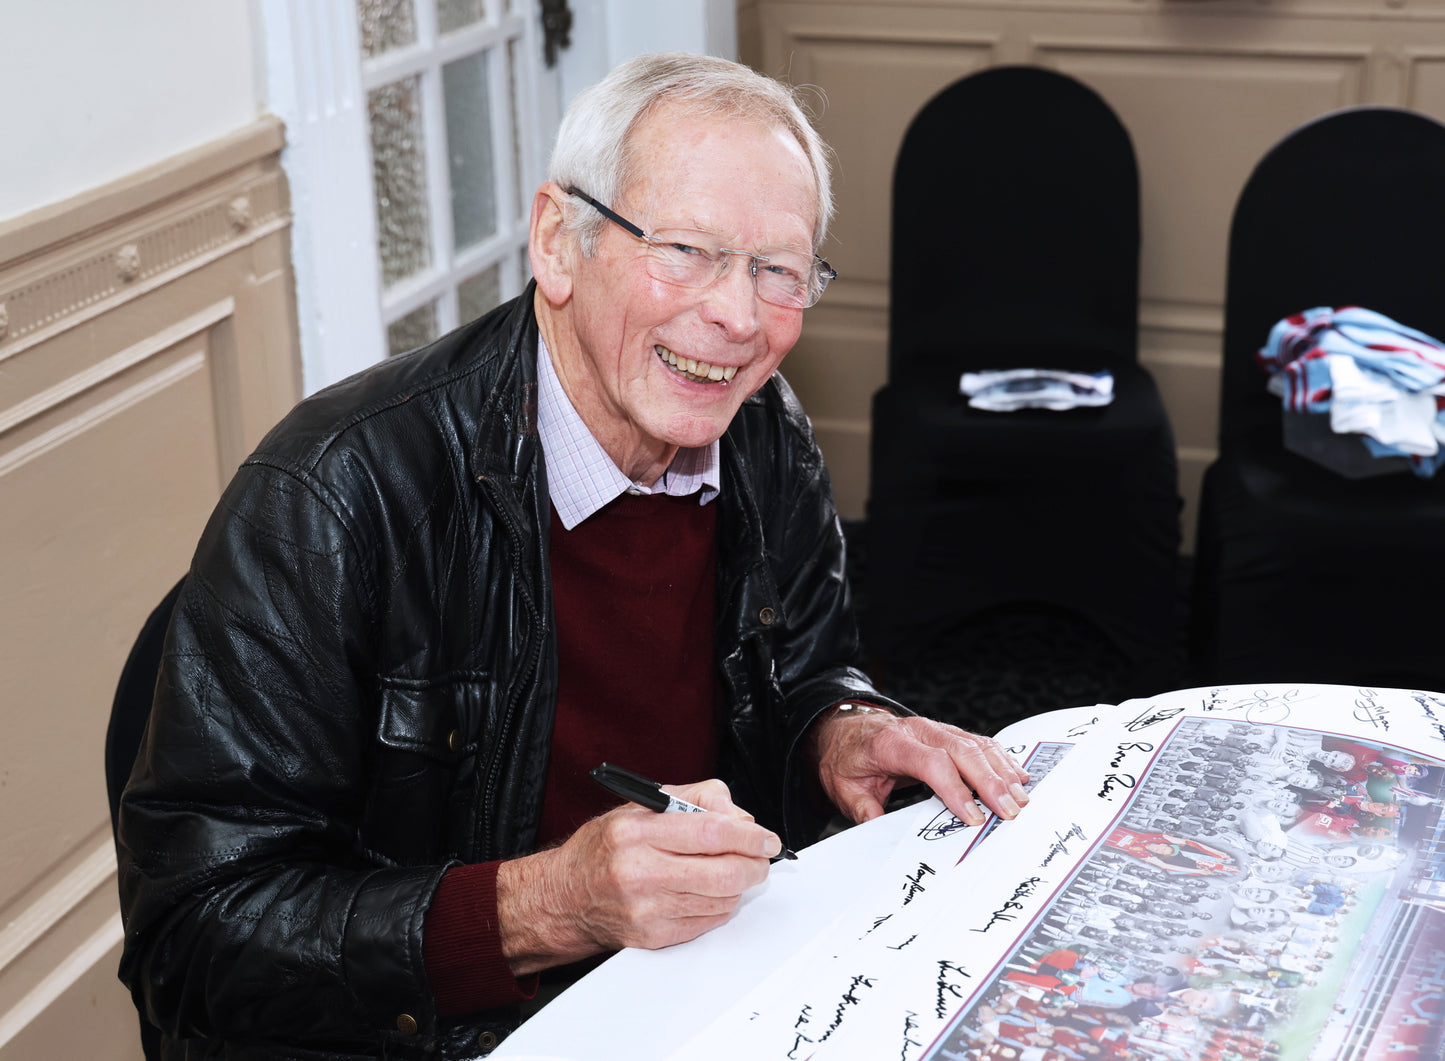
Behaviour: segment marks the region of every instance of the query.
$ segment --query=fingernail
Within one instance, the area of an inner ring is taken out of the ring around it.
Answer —
[[[1009,792],[1017,803],[1021,806],[1028,803],[1030,799],[1029,795],[1022,785],[1016,783],[1009,786]]]
[[[782,849],[782,843],[780,837],[773,833],[769,832],[765,836],[763,855],[770,858],[780,853]]]

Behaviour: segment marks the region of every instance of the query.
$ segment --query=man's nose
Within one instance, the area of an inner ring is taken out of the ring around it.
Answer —
[[[758,327],[758,299],[753,271],[757,260],[748,254],[739,252],[725,252],[722,273],[705,291],[704,318],[720,325],[728,332],[729,338],[734,340],[746,338]]]

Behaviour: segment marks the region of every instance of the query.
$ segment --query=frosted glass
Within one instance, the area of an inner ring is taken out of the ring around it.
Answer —
[[[454,246],[459,249],[474,245],[497,231],[496,186],[490,124],[490,103],[487,73],[487,53],[483,52],[446,64],[443,71]]]
[[[414,43],[417,37],[413,0],[356,0],[362,49],[365,57],[372,57],[391,49]]]
[[[434,302],[421,306],[390,324],[387,329],[387,339],[388,355],[396,355],[426,344],[438,337],[437,306]]]
[[[501,301],[500,288],[500,265],[494,265],[461,282],[458,287],[458,301],[459,317],[462,322],[471,321],[499,305]]]
[[[412,79],[375,89],[368,98],[380,257],[384,284],[388,285],[426,268],[431,263],[431,245],[418,79]]]
[[[513,182],[513,201],[507,204],[512,217],[519,217],[530,211],[530,194],[533,190],[523,187],[522,155],[523,151],[520,129],[522,120],[522,102],[519,80],[519,42],[511,39],[507,45],[507,60],[510,85]]]
[[[438,29],[442,33],[452,32],[481,21],[484,17],[484,0],[437,0]]]

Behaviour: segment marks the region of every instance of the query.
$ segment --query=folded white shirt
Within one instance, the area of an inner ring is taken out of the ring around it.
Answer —
[[[963,373],[960,383],[960,392],[969,398],[969,406],[994,411],[1010,411],[1022,408],[1042,408],[1057,410],[1107,405],[1112,402],[1114,381],[1111,372],[1086,373],[1049,369],[1013,369]]]

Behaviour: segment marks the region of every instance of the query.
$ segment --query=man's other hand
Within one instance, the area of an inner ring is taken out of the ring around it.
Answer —
[[[713,780],[682,786],[664,786],[664,790],[714,813],[657,813],[630,803],[589,821],[560,846],[502,864],[497,877],[497,899],[504,955],[519,976],[609,950],[631,947],[655,949],[690,940],[729,920],[745,891],[766,879],[770,858],[782,850],[779,836],[753,822],[752,816],[732,803],[725,783]]]
[[[980,825],[986,818],[974,801],[974,793],[1001,818],[1013,819],[1027,801],[1027,773],[995,740],[922,717],[901,717],[880,709],[858,709],[847,705],[829,710],[813,727],[820,781],[832,802],[856,823],[880,816],[894,787],[901,779],[924,781],[959,819],[969,825]]]

